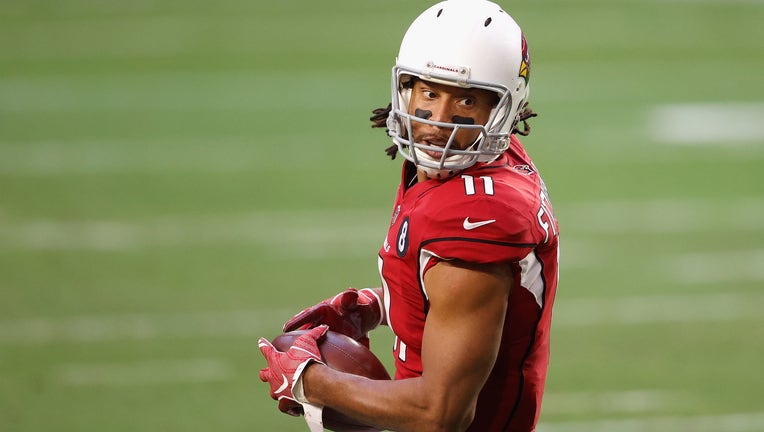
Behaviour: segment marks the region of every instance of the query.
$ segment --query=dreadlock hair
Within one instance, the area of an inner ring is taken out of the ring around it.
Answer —
[[[377,108],[372,111],[373,114],[370,118],[372,128],[380,128],[384,127],[387,134],[390,131],[387,127],[387,119],[392,109],[392,104],[390,103],[384,108]],[[398,151],[397,145],[393,144],[385,149],[385,153],[392,159],[395,159]]]
[[[539,116],[526,103],[518,114],[518,120],[511,133],[523,136],[526,136],[530,134],[531,128],[527,121],[531,118]],[[384,127],[386,133],[390,131],[387,127],[387,120],[392,108],[392,104],[390,103],[384,108],[377,108],[372,111],[373,114],[370,118],[372,128],[380,128]],[[392,159],[395,159],[398,151],[397,145],[393,144],[385,149],[385,153]],[[519,127],[522,123],[522,128]]]

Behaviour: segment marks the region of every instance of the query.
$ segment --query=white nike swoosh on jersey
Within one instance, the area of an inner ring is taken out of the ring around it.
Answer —
[[[288,384],[288,380],[286,376],[283,374],[282,373],[283,382],[281,386],[273,392],[275,393],[279,393],[287,388]]]
[[[469,217],[468,217],[464,219],[463,226],[465,230],[470,230],[483,226],[496,222],[496,220],[489,220],[474,222],[470,222]]]

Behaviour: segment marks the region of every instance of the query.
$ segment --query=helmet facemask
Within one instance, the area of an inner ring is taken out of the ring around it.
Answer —
[[[392,106],[387,122],[388,132],[397,146],[400,154],[426,172],[428,177],[439,179],[450,177],[478,162],[489,162],[494,160],[509,147],[509,134],[503,129],[511,103],[510,93],[505,89],[491,85],[468,81],[463,84],[450,80],[446,77],[429,75],[423,79],[421,73],[396,66],[393,70],[393,84],[394,94]],[[464,121],[446,122],[433,121],[426,117],[410,113],[410,99],[413,83],[417,79],[458,87],[473,87],[488,90],[496,94],[498,102],[491,112],[486,124],[475,124],[464,119]],[[450,130],[450,137],[443,146],[414,142],[413,123],[420,123]],[[463,130],[476,130],[480,133],[474,141],[463,149],[459,149],[455,141],[458,133]]]

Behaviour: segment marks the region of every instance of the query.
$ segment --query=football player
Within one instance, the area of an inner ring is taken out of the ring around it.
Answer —
[[[312,328],[286,352],[276,351],[265,338],[259,344],[269,366],[261,371],[261,379],[270,383],[272,396],[280,401],[282,411],[295,413],[293,402],[330,407],[370,425],[392,431],[533,431],[538,420],[548,365],[552,310],[558,279],[558,227],[544,182],[516,135],[528,134],[527,119],[535,115],[528,107],[530,62],[526,40],[518,24],[499,5],[485,0],[447,0],[432,6],[415,19],[404,36],[392,75],[392,103],[387,109],[375,110],[374,126],[386,126],[394,144],[387,153],[405,158],[388,232],[379,252],[378,265],[382,283],[380,288],[345,291],[303,311],[287,322],[284,331]],[[348,335],[368,345],[368,331],[383,323],[394,332],[395,380],[372,380],[334,370],[322,364],[316,342],[328,328]]]

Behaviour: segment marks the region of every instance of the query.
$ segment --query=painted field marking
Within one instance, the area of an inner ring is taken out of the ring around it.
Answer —
[[[292,309],[240,310],[236,311],[172,313],[75,316],[65,317],[39,317],[0,321],[0,343],[28,345],[58,343],[62,342],[77,343],[99,342],[119,340],[151,340],[171,338],[180,339],[202,337],[250,337],[259,336],[269,329],[277,329],[298,310]]]
[[[622,419],[562,422],[558,423],[543,422],[536,428],[537,432],[761,432],[764,428],[764,412],[754,412],[752,413],[743,413],[681,417],[677,416],[664,416],[633,419]]]
[[[726,251],[707,253],[692,253],[670,258],[668,272],[672,280],[687,284],[715,283],[735,281],[764,281],[764,249]]]
[[[41,250],[137,250],[145,248],[188,245],[225,244],[248,244],[268,247],[269,253],[307,259],[340,256],[357,256],[363,252],[373,257],[381,243],[389,214],[388,210],[379,210],[336,209],[297,212],[269,211],[221,215],[164,217],[138,221],[108,220],[74,221],[39,220],[13,221],[0,219],[0,249]]]
[[[649,389],[642,389],[638,390],[595,392],[546,392],[543,400],[542,415],[563,415],[593,413],[602,414],[624,414],[668,412],[686,408],[692,403],[692,396],[684,392]]]
[[[645,200],[620,200],[571,203],[555,206],[555,211],[564,227],[570,227],[578,232],[589,233],[684,233],[700,232],[711,229],[722,229],[735,232],[764,229],[764,196],[743,196],[722,198],[701,198],[681,197]]]
[[[650,118],[648,124],[652,139],[658,142],[663,142],[680,145],[707,145],[724,146],[746,144],[764,144],[764,103],[759,102],[745,103],[695,103],[662,105],[654,108],[650,114]]]
[[[189,42],[181,35],[189,33],[194,23],[187,18],[153,16],[144,18],[122,18],[118,20],[88,19],[48,20],[22,23],[13,25],[4,30],[4,34],[11,38],[26,41],[25,50],[5,50],[0,56],[2,60],[35,59],[53,59],[57,60],[89,58],[94,56],[112,58],[126,58],[143,57],[149,58],[182,52],[189,48]],[[152,43],[145,43],[142,38],[92,38],[92,32],[108,32],[112,30],[117,35],[141,34],[152,39]],[[57,39],[51,43],[29,43],[36,40],[33,35],[53,35],[57,35]],[[103,49],[110,44],[112,49]]]
[[[264,211],[244,213],[216,214],[200,216],[182,215],[136,220],[82,220],[70,221],[35,219],[16,220],[0,215],[0,250],[132,250],[144,248],[201,244],[238,244],[245,243],[266,245],[274,252],[298,257],[355,256],[359,253],[374,254],[382,241],[390,209],[343,209],[292,211]],[[764,230],[764,197],[738,197],[720,200],[685,198],[639,201],[607,201],[562,205],[557,208],[558,214],[575,235],[583,233],[688,233],[719,229],[742,232]]]
[[[56,381],[61,384],[71,386],[102,386],[113,387],[151,385],[170,383],[195,383],[227,381],[235,375],[232,365],[226,360],[215,358],[198,358],[196,359],[168,360],[155,359],[132,362],[85,364],[87,363],[67,364],[58,366],[54,373]]]
[[[614,298],[558,299],[555,304],[554,325],[561,326],[625,325],[636,325],[662,323],[707,322],[762,320],[761,306],[764,302],[764,293],[735,293],[639,296]]]
[[[715,6],[722,5],[726,7],[735,6],[745,6],[749,5],[754,6],[759,6],[764,5],[764,0],[643,0],[647,3],[668,4],[680,4],[690,6],[703,6],[708,5]]]
[[[300,308],[270,310],[240,310],[236,311],[106,315],[58,317],[40,317],[0,320],[0,344],[25,345],[39,345],[59,343],[86,343],[110,341],[177,339],[201,337],[251,337],[260,336],[269,329],[277,329]],[[558,300],[555,307],[554,325],[567,327],[586,326],[639,325],[656,323],[746,321],[764,319],[760,305],[764,304],[764,293],[722,293],[714,294],[661,295],[607,299],[597,298]]]
[[[221,136],[184,139],[161,137],[134,139],[67,140],[62,141],[44,140],[29,142],[0,142],[0,148],[3,156],[0,160],[0,174],[23,177],[93,174],[192,173],[216,173],[255,172],[273,169],[273,161],[279,158],[283,148],[309,141],[319,148],[328,145],[328,139],[297,132],[275,135],[261,135],[256,138],[237,136]],[[331,156],[316,150],[305,149],[290,156],[290,169],[309,168],[323,161],[328,161]],[[282,146],[272,145],[275,140]]]

